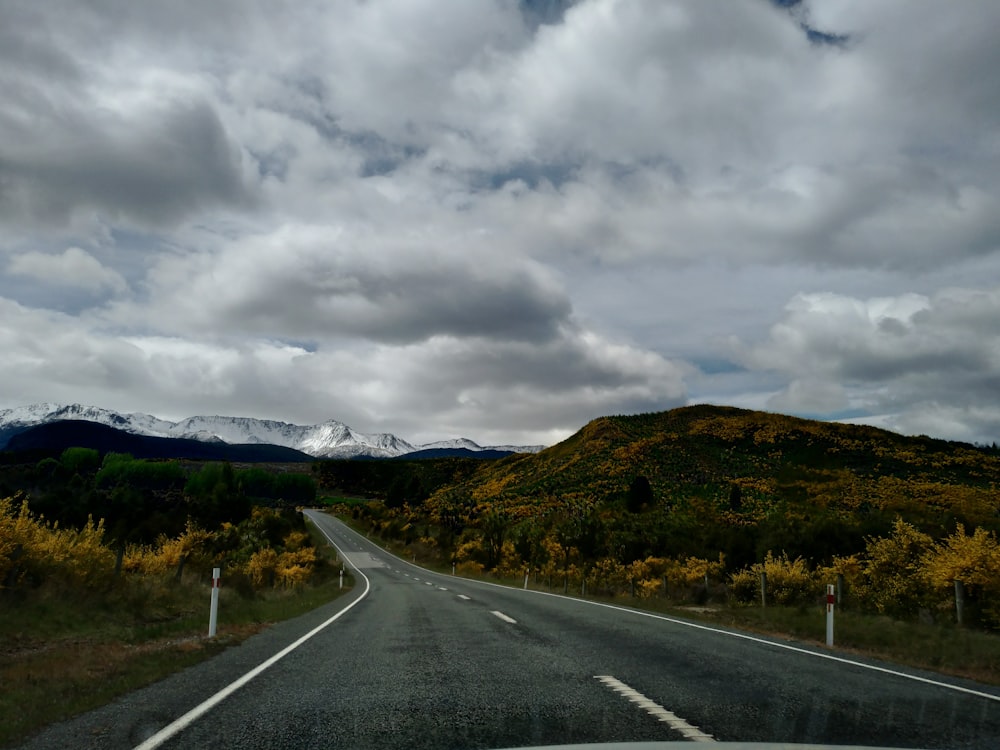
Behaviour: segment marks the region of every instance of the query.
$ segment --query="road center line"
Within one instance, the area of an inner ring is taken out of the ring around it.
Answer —
[[[344,559],[365,582],[365,589],[358,598],[316,627],[239,678],[181,716],[138,745],[134,750],[153,750],[181,731],[239,689],[334,622],[363,600],[370,591],[370,580],[343,554]],[[336,547],[332,539],[320,525],[313,521],[317,529]]]
[[[462,594],[458,594],[457,597],[464,600],[471,600],[471,597]]]
[[[504,621],[512,624],[516,624],[516,620],[499,611],[491,611],[490,613]]]
[[[446,591],[449,590],[445,587],[440,587],[439,585],[438,589],[442,591]]]
[[[653,717],[665,723],[688,739],[697,742],[715,742],[714,737],[702,731],[697,727],[687,722],[678,716],[612,676],[606,675],[596,675],[595,678],[611,689],[624,697],[644,710]]]

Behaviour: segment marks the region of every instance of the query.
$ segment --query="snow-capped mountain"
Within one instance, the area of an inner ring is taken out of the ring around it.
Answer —
[[[535,453],[543,449],[546,446],[526,446],[504,445],[482,446],[475,442],[466,438],[437,441],[417,446],[416,450],[445,449],[463,449],[474,452],[485,451],[496,451],[518,453]]]
[[[332,420],[313,425],[297,425],[276,421],[242,417],[198,416],[175,422],[140,413],[123,414],[98,407],[43,403],[0,411],[0,449],[16,433],[35,425],[62,420],[81,420],[99,423],[134,434],[173,438],[186,438],[209,442],[219,441],[231,444],[259,443],[289,447],[317,457],[327,458],[380,457],[390,458],[421,450],[462,448],[472,451],[490,450],[516,452],[537,452],[545,446],[483,446],[464,438],[436,442],[425,445],[414,445],[389,433],[367,434],[356,432],[345,424]]]

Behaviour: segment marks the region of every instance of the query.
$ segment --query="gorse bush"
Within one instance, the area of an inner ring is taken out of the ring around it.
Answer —
[[[889,537],[870,538],[867,543],[860,578],[854,582],[855,594],[862,603],[881,613],[896,616],[911,614],[927,604],[924,563],[927,554],[933,547],[933,538],[898,518]]]
[[[189,520],[184,532],[177,537],[169,538],[162,535],[154,545],[131,545],[126,548],[123,569],[127,572],[148,575],[159,575],[169,573],[179,575],[189,563],[194,570],[204,570],[212,562],[211,551],[215,538],[214,534],[198,527],[195,523]]]
[[[104,531],[102,522],[95,523],[91,518],[82,529],[62,528],[30,513],[27,500],[23,500],[16,506],[13,498],[0,499],[0,588],[36,587],[45,584],[60,589],[90,589],[107,583],[113,571],[114,554],[103,542]]]
[[[261,549],[252,554],[245,567],[245,572],[256,587],[270,587],[281,586],[287,588],[297,588],[308,582],[316,562],[315,550],[310,546],[304,546],[295,543],[295,540],[285,540],[291,542],[280,552],[270,547]]]
[[[787,553],[777,557],[769,550],[763,562],[733,573],[730,578],[731,592],[736,600],[745,603],[760,599],[761,574],[764,573],[766,578],[766,602],[782,605],[794,605],[805,604],[814,598],[817,592],[817,582],[806,561],[801,558],[789,559]]]
[[[317,557],[308,533],[294,527],[286,513],[266,508],[255,508],[248,519],[237,525],[226,523],[216,531],[207,531],[190,520],[181,534],[171,537],[162,534],[153,544],[130,544],[122,548],[121,574],[127,577],[180,578],[185,570],[204,577],[212,566],[224,563],[228,571],[247,576],[256,587],[299,587],[309,582],[317,566]],[[32,513],[25,499],[0,498],[0,592],[44,588],[53,591],[92,591],[113,585],[116,575],[116,551],[106,537],[103,522],[90,520],[80,529],[64,528]]]
[[[979,528],[970,535],[960,523],[954,532],[938,542],[905,522],[897,520],[889,537],[869,537],[864,553],[834,558],[830,564],[812,569],[800,558],[775,557],[769,552],[765,562],[736,571],[729,577],[730,595],[740,603],[760,601],[760,571],[767,572],[768,600],[778,604],[809,603],[822,593],[825,585],[834,583],[842,574],[852,607],[903,618],[911,617],[922,611],[950,617],[955,608],[955,581],[961,581],[973,619],[988,627],[1000,628],[1000,543],[994,533]]]
[[[930,601],[937,610],[951,608],[955,580],[962,581],[965,593],[982,623],[994,627],[1000,627],[1000,546],[995,533],[977,529],[970,535],[966,534],[964,526],[959,524],[955,532],[926,550],[922,558],[921,577],[926,584]]]

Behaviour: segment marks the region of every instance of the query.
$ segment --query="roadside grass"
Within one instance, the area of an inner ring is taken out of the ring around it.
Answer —
[[[978,681],[987,684],[1000,685],[1000,636],[979,630],[957,627],[951,624],[936,624],[896,620],[886,616],[866,613],[840,608],[835,613],[835,651],[877,658],[896,663]],[[673,612],[688,617],[729,627],[791,638],[825,646],[825,610],[821,607],[757,607],[715,605],[695,608],[672,608]]]
[[[839,606],[835,613],[835,646],[831,653],[869,657],[994,685],[1000,685],[1000,635],[970,628],[960,628],[952,624],[896,620],[887,616],[860,612]],[[799,642],[825,648],[825,608],[821,606],[769,606],[765,608],[727,603],[715,596],[702,606],[659,598],[640,599],[628,596],[580,595],[580,589],[571,585],[567,596],[617,605]],[[458,577],[519,588],[523,587],[524,577],[504,578],[488,574],[474,575],[459,572]],[[404,545],[372,536],[370,540],[406,560],[412,561],[412,556]],[[529,582],[529,589],[564,595],[562,582],[549,586],[532,578]],[[418,557],[415,562],[426,569],[451,575],[451,567],[435,560],[422,560]],[[340,519],[360,533],[366,533],[351,518],[338,515]]]
[[[220,592],[218,636],[208,640],[209,583],[192,577],[177,583],[171,577],[122,580],[110,591],[89,593],[39,590],[0,598],[0,746],[8,746],[47,725],[98,707],[122,695],[209,658],[273,624],[306,613],[348,591],[349,576],[341,592],[335,551],[310,522],[307,526],[320,559],[314,583],[296,590],[268,590],[249,597],[224,584]]]

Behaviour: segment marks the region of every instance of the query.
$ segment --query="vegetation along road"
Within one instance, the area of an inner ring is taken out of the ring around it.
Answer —
[[[294,621],[283,623],[223,654],[103,708],[45,730],[24,747],[161,747],[332,748],[499,747],[570,742],[678,740],[817,742],[919,747],[995,748],[1000,740],[1000,689],[856,658],[828,658],[837,654],[649,614],[537,592],[506,588],[429,572],[390,555],[325,513],[306,511],[356,570],[357,584],[351,594]],[[245,676],[270,659],[249,681]]]

